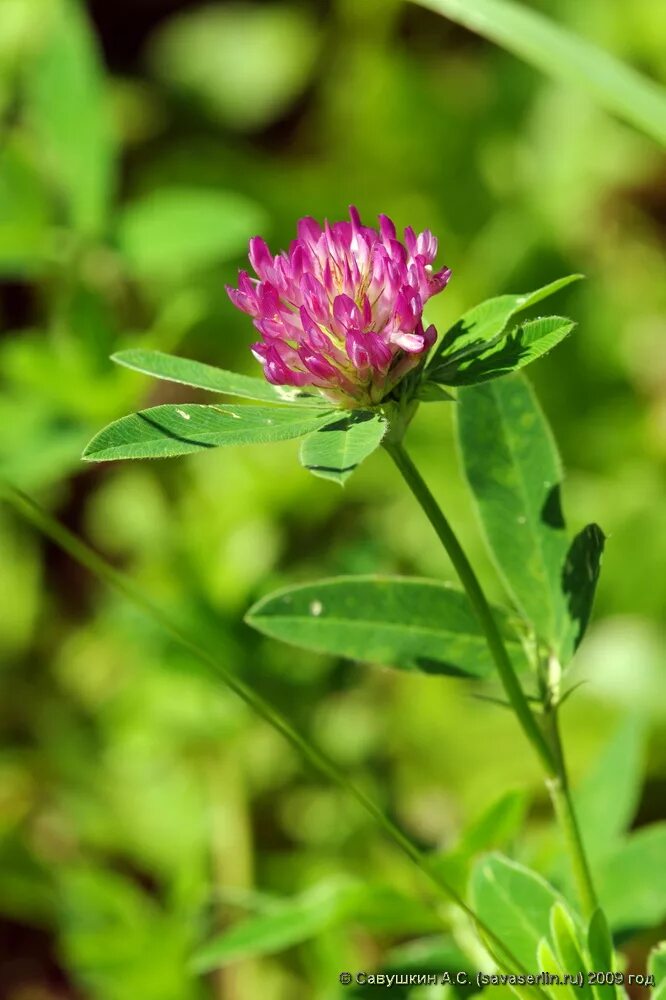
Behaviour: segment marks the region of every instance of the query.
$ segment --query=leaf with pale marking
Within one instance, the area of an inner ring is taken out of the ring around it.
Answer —
[[[310,584],[285,588],[262,599],[249,610],[246,619],[254,628],[273,638],[317,652],[395,667],[402,670],[476,677],[490,676],[493,669],[484,636],[465,594],[440,582],[399,577],[360,576],[326,579]],[[506,613],[495,609],[495,615],[517,670],[526,667],[523,649]]]
[[[336,413],[302,408],[183,404],[179,405],[168,404],[135,413],[112,423],[97,434],[84,450],[83,459],[90,461],[105,461],[121,459],[164,458],[177,456],[225,445],[264,443],[301,437],[338,418]]]

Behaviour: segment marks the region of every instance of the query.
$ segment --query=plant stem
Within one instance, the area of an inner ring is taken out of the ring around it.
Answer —
[[[492,929],[486,925],[411,840],[362,789],[351,781],[342,768],[305,737],[278,711],[173,622],[172,616],[155,604],[127,577],[109,564],[91,548],[43,509],[31,498],[10,484],[0,481],[0,499],[4,499],[22,516],[84,567],[123,594],[193,656],[213,671],[225,685],[283,736],[317,769],[353,797],[393,842],[426,877],[472,920],[481,938],[512,964],[512,971],[523,973],[528,972]],[[544,997],[543,991],[537,987],[537,993]]]
[[[517,677],[491,609],[474,571],[451,526],[401,442],[388,439],[384,445],[431,524],[443,545],[467,594],[482,629],[506,695],[525,735],[535,751],[545,771],[546,781],[556,814],[566,841],[579,894],[584,911],[588,916],[596,907],[596,899],[569,789],[564,759],[559,739],[556,714],[552,713],[550,740],[547,739],[532,710]]]
[[[558,706],[546,699],[544,717],[550,734],[551,742],[558,764],[558,776],[546,781],[554,811],[566,840],[575,879],[584,915],[589,918],[598,906],[594,885],[571,795],[568,773],[559,729]]]

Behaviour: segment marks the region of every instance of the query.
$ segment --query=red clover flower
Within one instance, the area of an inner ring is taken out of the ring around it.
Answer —
[[[249,258],[258,279],[251,278],[246,270],[239,271],[238,288],[226,287],[233,304],[251,316],[262,338],[251,347],[269,383],[317,390],[328,399],[346,409],[378,405],[408,372],[420,365],[437,338],[434,326],[423,327],[422,315],[426,300],[444,289],[452,272],[447,268],[432,269],[439,243],[428,229],[417,235],[410,226],[405,229],[404,242],[398,241],[394,224],[386,215],[379,215],[379,230],[362,225],[357,209],[350,207],[350,220],[321,226],[311,217],[300,219],[290,250],[273,256],[263,238],[255,237],[249,243]]]

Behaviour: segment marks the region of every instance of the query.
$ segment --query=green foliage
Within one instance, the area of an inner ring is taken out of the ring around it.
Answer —
[[[83,454],[86,461],[108,461],[121,459],[164,458],[177,456],[225,445],[266,443],[300,437],[338,419],[336,414],[316,409],[219,405],[183,404],[179,406],[167,404],[136,413],[116,421],[97,434],[87,446]]]
[[[573,633],[579,642],[587,620],[600,550],[597,532],[589,533],[595,544],[579,571],[579,557],[567,564],[568,545],[560,502],[561,465],[548,425],[528,384],[518,375],[506,379],[461,391],[458,410],[458,431],[465,472],[476,501],[486,537],[499,569],[517,605],[540,637],[562,659],[569,653],[569,636]]]
[[[525,867],[498,854],[491,854],[481,859],[474,870],[471,881],[471,897],[478,913],[493,929],[500,939],[507,944],[526,970],[532,973],[540,971],[536,966],[537,952],[541,939],[549,934],[551,909],[559,900],[558,894],[545,880]]]
[[[572,325],[565,329],[568,321],[555,317],[520,326],[502,337],[510,320],[517,314],[530,308],[581,278],[582,275],[575,274],[561,278],[530,293],[504,295],[486,300],[466,312],[442,337],[425,373],[430,381],[452,385],[469,383],[499,376],[527,364],[549,350],[572,329]]]
[[[545,18],[525,5],[506,0],[476,0],[472,6],[463,0],[416,0],[422,4],[501,45],[548,74],[585,89],[603,105],[627,120],[662,144],[666,144],[666,96],[663,89],[604,51]]]
[[[589,857],[595,864],[612,854],[618,847],[633,818],[638,803],[643,775],[644,724],[640,718],[630,716],[621,724],[603,750],[599,758],[575,791],[574,797],[579,824]]]
[[[112,354],[112,360],[125,367],[164,380],[208,390],[217,393],[273,403],[287,402],[309,406],[324,405],[325,401],[321,397],[311,396],[285,387],[273,386],[264,379],[227,371],[200,362],[173,356],[159,351],[140,349],[129,349]]]
[[[50,7],[48,14],[54,20],[28,75],[28,95],[31,123],[39,140],[47,165],[57,180],[66,203],[72,226],[83,235],[99,235],[107,226],[115,181],[115,155],[105,82],[97,45],[81,4],[74,0],[59,0]]]
[[[362,462],[366,458],[379,446],[387,428],[386,419],[381,415],[357,410],[307,437],[302,443],[300,453],[301,464],[315,475],[325,479],[329,479],[342,485]]]
[[[266,215],[254,202],[236,193],[198,188],[171,187],[152,191],[125,207],[118,224],[118,239],[120,247],[130,266],[138,275],[153,278],[184,280],[191,273],[225,260],[233,259],[243,251],[250,237],[266,227]]]
[[[429,673],[481,677],[490,674],[491,666],[482,632],[465,595],[447,584],[410,578],[358,577],[332,579],[285,589],[264,598],[252,607],[246,617],[248,623],[269,636],[319,652]],[[525,664],[522,647],[506,616],[497,609],[496,616],[519,668]]]
[[[599,889],[600,899],[612,927],[620,929],[657,926],[666,918],[666,867],[663,862],[666,855],[666,823],[657,823],[636,831],[604,862],[599,871]]]

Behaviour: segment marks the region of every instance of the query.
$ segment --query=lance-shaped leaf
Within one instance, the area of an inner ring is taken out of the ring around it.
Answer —
[[[64,196],[71,221],[75,228],[88,234],[100,234],[106,225],[114,180],[114,151],[113,132],[107,111],[103,71],[94,33],[85,14],[85,5],[72,0],[62,0],[50,13],[44,34],[45,41],[27,76],[29,117],[39,139],[45,166],[50,169]]]
[[[306,437],[301,446],[300,459],[303,466],[311,471],[314,475],[343,484],[362,461],[366,458],[378,447],[387,428],[386,420],[382,415],[366,411],[353,411],[335,422]]]
[[[472,385],[498,378],[524,367],[548,352],[568,335],[576,324],[564,317],[552,316],[537,319],[521,324],[478,353],[470,352],[448,364],[444,363],[436,370],[436,381],[449,385]]]
[[[247,623],[270,637],[317,652],[428,673],[483,677],[493,673],[484,637],[465,594],[445,584],[429,580],[374,576],[328,578],[311,584],[286,588],[265,597],[252,607],[246,617]],[[523,650],[506,614],[498,610],[495,614],[517,669],[525,667]]]
[[[271,385],[264,379],[228,371],[203,363],[153,350],[139,349],[129,349],[115,353],[110,360],[132,370],[164,380],[207,390],[217,393],[236,396],[264,402],[302,404],[330,409],[330,403],[318,396],[309,395],[296,388]]]
[[[277,902],[262,912],[238,923],[202,947],[194,957],[192,965],[194,973],[203,973],[246,958],[276,953],[315,937],[343,920],[358,890],[354,883],[340,882],[323,883],[294,898]]]
[[[605,51],[546,17],[526,2],[516,3],[506,0],[415,0],[501,46],[548,75],[584,90],[603,106],[627,120],[662,144],[666,144],[666,96],[662,87]]]
[[[481,859],[475,867],[471,881],[472,903],[476,912],[486,925],[491,927],[499,938],[530,974],[537,972],[537,953],[541,940],[549,935],[551,909],[560,900],[557,892],[542,877],[523,866],[499,854],[492,854]]]
[[[336,413],[301,408],[238,406],[227,405],[211,406],[193,404],[169,405],[155,407],[125,417],[109,425],[94,437],[83,452],[83,459],[90,461],[105,461],[121,459],[164,458],[177,456],[225,445],[264,443],[300,437],[315,430],[338,417]]]
[[[434,382],[440,381],[440,372],[446,373],[452,365],[459,363],[466,358],[475,356],[485,350],[499,338],[513,316],[531,307],[575,281],[583,277],[579,274],[574,274],[556,280],[530,293],[507,294],[484,301],[468,311],[447,331],[438,345],[427,368],[427,377]]]
[[[560,504],[561,465],[547,422],[528,383],[519,374],[460,390],[458,409],[458,432],[465,472],[476,501],[488,544],[501,573],[518,606],[540,636],[556,653],[561,653],[562,638],[568,627],[568,608],[563,586],[563,575],[568,546]]]

